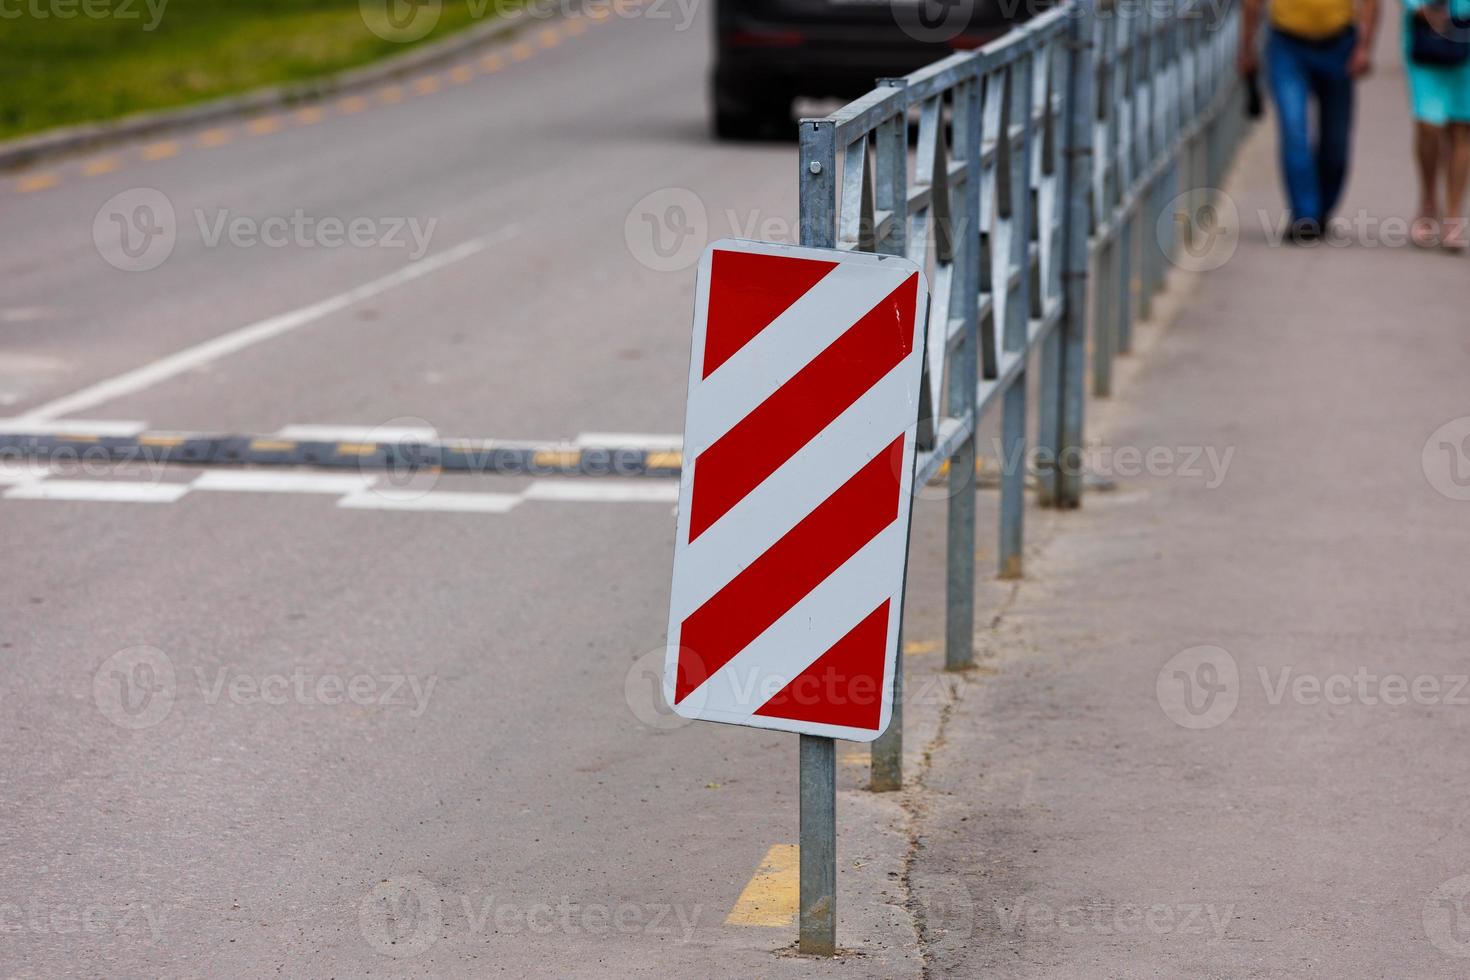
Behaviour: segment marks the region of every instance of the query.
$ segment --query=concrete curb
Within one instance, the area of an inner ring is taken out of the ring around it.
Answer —
[[[139,113],[112,121],[68,126],[11,141],[0,142],[0,171],[17,169],[36,162],[121,141],[202,123],[349,92],[456,58],[478,46],[509,35],[533,19],[522,8],[440,40],[362,67],[308,81],[264,88],[180,108]]]

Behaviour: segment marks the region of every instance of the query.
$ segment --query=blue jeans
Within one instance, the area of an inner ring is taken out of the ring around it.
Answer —
[[[1272,96],[1277,108],[1281,164],[1292,220],[1327,221],[1339,200],[1346,177],[1352,124],[1354,84],[1347,67],[1358,36],[1355,29],[1350,28],[1337,37],[1321,42],[1304,40],[1273,30],[1269,35],[1265,59]],[[1317,133],[1314,141],[1309,112],[1309,98],[1317,101]]]

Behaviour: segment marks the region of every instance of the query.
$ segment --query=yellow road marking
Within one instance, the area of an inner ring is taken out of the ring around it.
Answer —
[[[420,95],[427,95],[432,94],[438,91],[440,87],[440,83],[436,76],[429,76],[416,80],[412,85],[414,92]]]
[[[337,447],[337,453],[340,455],[370,455],[377,451],[377,443],[340,443]]]
[[[530,58],[535,53],[532,45],[526,42],[520,42],[512,46],[510,53],[514,61],[523,61]]]
[[[249,443],[250,450],[267,452],[276,451],[290,451],[296,447],[296,442],[287,440],[255,439]]]
[[[279,118],[272,116],[266,116],[252,121],[247,128],[252,134],[263,135],[276,132],[280,127],[280,122]]]
[[[493,73],[503,69],[505,63],[503,57],[498,54],[488,54],[480,60],[480,64],[483,70],[488,73]]]
[[[385,103],[397,103],[403,101],[404,97],[404,92],[402,87],[398,85],[391,85],[379,90],[378,95],[379,100]]]
[[[539,32],[538,36],[538,40],[542,48],[550,49],[561,43],[562,37],[560,33],[554,28],[546,28]]]
[[[63,435],[59,437],[66,441],[73,441],[94,443],[99,441],[99,436],[92,434],[83,434],[77,433]]]
[[[114,157],[104,157],[88,162],[83,169],[83,175],[88,176],[99,176],[117,170],[120,164],[118,159]]]
[[[180,445],[185,441],[184,436],[167,435],[144,435],[137,438],[140,445],[168,447]]]
[[[779,844],[770,847],[760,865],[740,896],[725,921],[726,925],[772,927],[790,926],[797,918],[799,897],[799,845]]]
[[[565,23],[563,28],[566,34],[573,36],[582,34],[586,29],[586,24],[579,18],[572,18]]]
[[[597,7],[587,12],[586,16],[596,21],[602,21],[606,19],[610,16],[608,10],[602,7]]]
[[[325,115],[325,110],[318,106],[311,106],[298,110],[295,114],[295,118],[298,123],[304,125],[308,125],[321,121]]]
[[[53,187],[59,183],[59,179],[55,174],[41,173],[17,180],[17,189],[23,193],[33,192]]]
[[[472,80],[475,74],[474,70],[470,66],[464,65],[458,65],[449,72],[449,76],[452,81],[457,84],[463,84]]]
[[[868,765],[871,760],[871,750],[865,751],[854,751],[840,752],[836,758],[839,763],[850,765]]]
[[[366,99],[360,96],[350,96],[341,100],[338,104],[338,110],[345,114],[351,114],[361,111],[367,107],[368,103]]]
[[[580,460],[581,451],[537,451],[533,458],[535,465],[551,467],[569,467],[576,466]]]
[[[233,138],[233,132],[228,128],[221,127],[207,130],[201,133],[198,138],[199,147],[210,148],[228,144]]]
[[[142,153],[143,159],[153,161],[169,158],[176,155],[179,150],[179,143],[174,140],[168,140],[149,145],[143,148]]]
[[[934,652],[939,649],[939,645],[937,641],[928,640],[924,641],[910,641],[905,643],[903,649],[904,655],[920,655]]]
[[[680,468],[682,458],[681,453],[669,451],[649,452],[646,457],[646,467],[655,467]]]

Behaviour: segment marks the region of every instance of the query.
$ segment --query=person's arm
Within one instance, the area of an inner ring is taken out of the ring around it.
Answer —
[[[1372,55],[1378,22],[1378,0],[1359,0],[1357,25],[1358,35],[1356,45],[1349,62],[1349,74],[1356,79],[1367,75],[1372,71]]]
[[[1237,61],[1238,71],[1243,75],[1248,75],[1257,71],[1259,66],[1259,57],[1257,41],[1257,33],[1265,0],[1242,0],[1242,14],[1240,42]],[[1370,3],[1374,0],[1364,0]]]

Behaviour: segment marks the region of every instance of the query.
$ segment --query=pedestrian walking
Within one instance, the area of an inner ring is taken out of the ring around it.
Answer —
[[[1411,240],[1419,247],[1434,247],[1437,243],[1457,253],[1470,249],[1470,216],[1465,209],[1467,182],[1470,178],[1470,0],[1405,0],[1404,44],[1406,72],[1414,122],[1414,148],[1420,187],[1419,213],[1411,227]],[[1442,181],[1445,198],[1439,198]]]
[[[1269,6],[1269,31],[1265,46],[1266,78],[1276,110],[1280,148],[1280,164],[1288,202],[1290,234],[1295,239],[1317,238],[1340,200],[1348,169],[1355,81],[1371,71],[1373,41],[1377,23],[1377,0],[1244,0],[1238,66],[1243,75],[1253,75],[1260,67],[1258,35],[1263,9]],[[1316,126],[1313,132],[1311,104],[1316,103]]]

